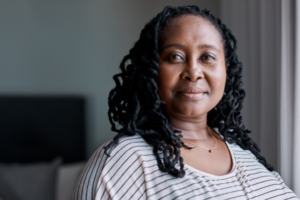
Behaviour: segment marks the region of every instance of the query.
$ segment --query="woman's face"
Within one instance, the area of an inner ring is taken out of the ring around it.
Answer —
[[[159,64],[160,68],[158,76],[158,92],[161,99],[166,103],[165,106],[170,113],[171,117],[196,119],[204,115],[216,106],[221,99],[224,91],[226,79],[226,72],[225,61],[222,38],[218,31],[211,23],[199,16],[187,15],[175,19],[168,25],[164,29],[160,45],[161,49]]]

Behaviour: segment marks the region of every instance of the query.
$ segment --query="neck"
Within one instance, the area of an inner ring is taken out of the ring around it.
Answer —
[[[207,123],[207,115],[203,116],[199,118],[186,118],[179,116],[173,116],[171,115],[170,117],[172,126],[174,130],[179,130],[183,136],[184,139],[206,140],[210,137],[209,135]]]

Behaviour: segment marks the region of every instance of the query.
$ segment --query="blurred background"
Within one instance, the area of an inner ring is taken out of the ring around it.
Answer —
[[[84,117],[80,122],[84,130],[84,160],[88,159],[99,146],[116,135],[111,130],[107,115],[109,91],[115,86],[112,76],[119,72],[119,64],[123,57],[138,39],[140,32],[144,26],[148,22],[167,5],[177,6],[193,4],[211,10],[214,15],[220,18],[232,31],[238,42],[238,55],[244,66],[243,76],[246,98],[244,103],[243,118],[245,126],[252,131],[251,136],[262,150],[262,154],[281,174],[287,185],[299,193],[300,189],[300,176],[296,171],[300,165],[297,154],[299,138],[298,116],[299,110],[297,106],[298,95],[297,88],[297,67],[299,63],[296,56],[298,51],[297,12],[298,7],[297,0],[166,0],[139,1],[135,0],[72,0],[54,0],[50,1],[30,0],[18,0],[14,1],[0,1],[0,96],[4,98],[9,97],[76,97],[82,100]]]
[[[87,158],[91,155],[96,148],[113,137],[114,133],[110,131],[110,126],[107,115],[108,107],[108,93],[115,86],[112,76],[119,72],[119,64],[122,59],[137,40],[144,25],[148,22],[167,5],[184,5],[195,4],[203,8],[209,8],[218,16],[220,16],[220,4],[217,0],[209,1],[141,1],[134,0],[124,1],[78,1],[57,0],[51,1],[25,0],[27,1],[6,1],[0,2],[0,25],[1,29],[0,44],[0,94],[45,95],[79,95],[84,96],[87,102],[86,107],[86,116],[87,134],[86,138]]]

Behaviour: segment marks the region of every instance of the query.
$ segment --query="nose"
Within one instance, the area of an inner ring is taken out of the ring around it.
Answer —
[[[186,66],[181,74],[181,79],[185,79],[190,81],[193,82],[197,81],[204,78],[204,74],[203,73],[201,64],[197,62],[193,62],[191,63],[186,65]]]

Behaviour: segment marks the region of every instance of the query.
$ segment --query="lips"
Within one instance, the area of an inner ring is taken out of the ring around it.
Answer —
[[[207,90],[204,89],[199,87],[184,87],[186,88],[182,88],[177,91],[176,90],[176,95],[185,99],[196,100],[198,100],[204,98],[204,96],[208,93]]]
[[[184,93],[206,93],[208,92],[204,89],[199,87],[184,87],[186,88],[182,88],[177,91],[177,92]]]

